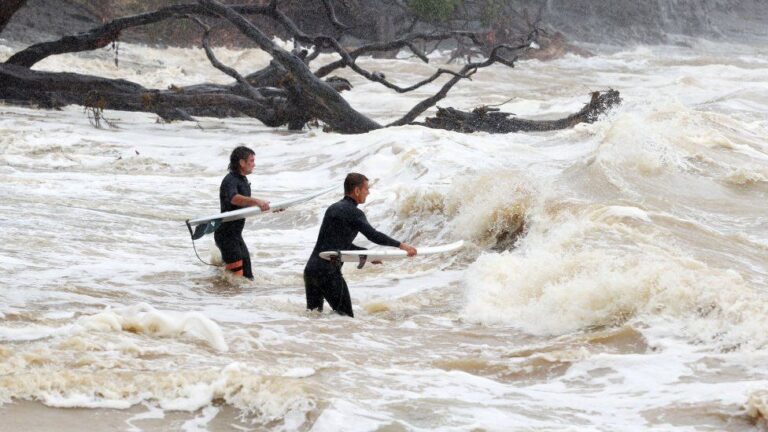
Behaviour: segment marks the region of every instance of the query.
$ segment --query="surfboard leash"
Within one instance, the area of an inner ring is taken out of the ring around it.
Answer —
[[[204,264],[211,266],[218,267],[215,265],[207,262],[203,260],[199,255],[196,249],[195,239],[200,238],[207,233],[207,229],[200,230],[199,228],[193,231],[192,227],[188,219],[185,223],[190,233],[192,243],[195,254],[200,261]],[[212,232],[219,226],[216,225]]]
[[[209,263],[203,260],[202,259],[199,255],[196,249],[196,245],[194,240],[192,240],[193,249],[197,257],[202,263],[210,266],[217,267],[216,265]]]

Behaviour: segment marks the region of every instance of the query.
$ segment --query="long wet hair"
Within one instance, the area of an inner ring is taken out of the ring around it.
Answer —
[[[346,177],[344,181],[344,189],[345,195],[351,194],[354,190],[354,188],[363,185],[365,181],[368,181],[368,179],[365,175],[357,173],[349,173]]]
[[[250,155],[255,155],[255,152],[249,148],[244,146],[239,146],[233,150],[231,154],[228,169],[229,171],[235,174],[240,174],[239,160],[247,160]]]

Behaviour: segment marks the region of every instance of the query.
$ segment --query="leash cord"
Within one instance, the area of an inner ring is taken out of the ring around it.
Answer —
[[[195,254],[200,261],[201,262],[204,264],[211,266],[217,267],[216,265],[209,263],[203,260],[199,255],[196,249],[195,241],[193,239],[192,241],[193,249],[195,253]]]

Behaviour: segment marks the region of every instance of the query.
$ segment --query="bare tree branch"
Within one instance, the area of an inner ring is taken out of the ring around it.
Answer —
[[[210,46],[210,27],[197,18],[192,16],[187,16],[187,18],[198,24],[203,30],[202,45],[207,57],[213,66],[236,80],[243,90],[256,102],[263,100],[263,96],[258,91],[254,89],[246,79],[234,69],[223,64],[216,58]]]
[[[87,51],[103,47],[116,40],[121,32],[126,29],[156,23],[177,16],[197,14],[204,15],[211,15],[202,6],[194,4],[183,4],[162,8],[157,11],[116,19],[106,24],[86,32],[71,36],[66,36],[58,40],[33,45],[11,56],[5,63],[30,67],[48,56],[65,53]],[[268,15],[272,10],[268,7],[250,5],[232,6],[239,13]]]
[[[377,72],[370,72],[357,65],[353,58],[347,53],[342,48],[335,39],[328,38],[324,43],[332,46],[335,51],[342,56],[342,59],[347,66],[370,81],[377,82],[399,93],[405,93],[416,89],[433,81],[443,74],[450,74],[457,78],[467,78],[463,74],[454,72],[446,69],[440,69],[432,76],[418,83],[408,87],[401,87],[390,82],[385,78],[384,74]]]
[[[440,100],[443,99],[454,85],[463,78],[467,78],[474,74],[478,69],[486,67],[498,62],[510,67],[514,67],[514,62],[518,58],[516,57],[510,61],[498,55],[498,52],[502,49],[508,49],[514,51],[519,51],[528,49],[530,45],[522,45],[515,47],[501,45],[496,47],[492,50],[492,54],[487,60],[477,63],[469,63],[463,67],[459,73],[452,78],[434,95],[422,101],[415,106],[404,116],[400,119],[387,125],[387,127],[404,125],[412,122],[422,113],[434,105]]]
[[[259,45],[260,48],[270,54],[275,61],[279,63],[290,72],[292,82],[290,86],[311,114],[323,121],[335,130],[344,133],[359,133],[381,128],[379,124],[351,108],[335,89],[315,76],[304,62],[296,56],[282,49],[274,43],[256,27],[233,9],[213,0],[199,0],[201,5],[208,11],[218,14],[232,22],[241,32]],[[275,8],[275,13],[279,13]]]
[[[12,17],[18,10],[24,6],[27,0],[3,0],[0,3],[0,34],[2,32]]]
[[[155,23],[177,16],[192,15],[213,15],[199,4],[181,4],[162,8],[155,11],[116,19],[108,23],[80,34],[62,37],[61,39],[32,45],[10,57],[6,63],[30,67],[45,58],[52,55],[74,52],[88,51],[101,48],[116,40],[123,30]],[[316,36],[310,36],[301,31],[289,17],[277,9],[277,1],[273,0],[266,6],[250,5],[239,5],[229,6],[237,13],[247,15],[261,15],[269,17],[280,24],[297,40],[306,44],[312,44]]]
[[[331,4],[331,0],[321,0],[327,12],[330,21],[338,30],[343,31],[347,30],[348,26],[345,25],[338,21],[335,12],[333,5]]]
[[[323,66],[314,72],[316,76],[323,77],[337,69],[349,66],[356,59],[362,55],[374,52],[390,51],[407,47],[410,48],[414,41],[418,40],[429,41],[437,41],[454,38],[467,37],[473,40],[479,40],[477,34],[470,32],[448,32],[434,34],[420,33],[388,42],[381,42],[364,45],[356,49],[349,53],[344,53],[341,59]],[[413,52],[426,63],[429,62],[425,54],[415,51]]]
[[[306,63],[308,64],[319,56],[321,52],[321,50],[315,47],[312,52],[308,54],[305,60]]]

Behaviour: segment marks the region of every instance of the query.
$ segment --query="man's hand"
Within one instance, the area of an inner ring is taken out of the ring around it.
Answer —
[[[263,212],[267,211],[270,209],[269,202],[267,201],[262,200],[258,199],[255,199],[255,205],[259,207]]]
[[[408,256],[411,257],[415,256],[417,253],[417,249],[405,243],[401,243],[399,247],[399,249],[406,251]]]

